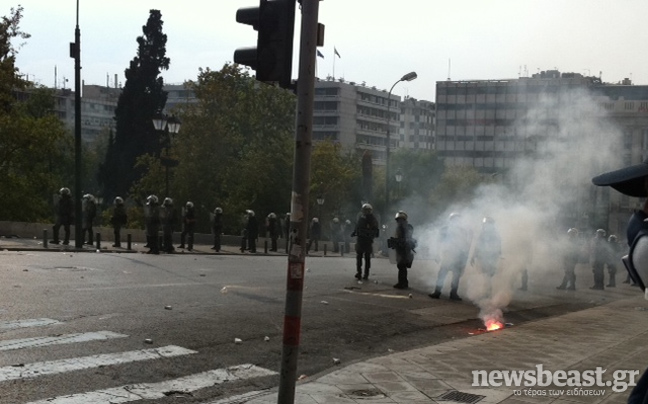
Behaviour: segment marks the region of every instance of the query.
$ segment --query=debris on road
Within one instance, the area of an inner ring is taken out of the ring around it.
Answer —
[[[299,376],[297,380],[303,380],[307,378],[308,376],[304,374],[303,374]]]
[[[333,358],[333,362],[335,365],[339,365],[341,362],[339,358]]]
[[[267,336],[265,336],[264,339],[265,342],[269,342],[270,340],[271,339]]]
[[[241,339],[237,338],[235,338],[234,341],[235,344],[242,344],[243,341]]]
[[[223,294],[226,294],[228,291],[227,287],[223,287],[221,290],[222,295]]]
[[[328,305],[329,304],[328,301],[326,301],[322,300],[321,303],[322,304]]]
[[[151,339],[146,339],[145,338],[144,343],[148,344],[152,344],[153,342],[153,340]]]
[[[165,305],[165,310],[172,310],[172,306],[168,305],[166,307]]]

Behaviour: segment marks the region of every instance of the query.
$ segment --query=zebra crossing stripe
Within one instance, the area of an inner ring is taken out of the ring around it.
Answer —
[[[50,325],[55,324],[59,324],[60,322],[56,320],[45,318],[41,318],[39,319],[30,319],[11,321],[6,321],[0,322],[0,330],[7,330],[21,328],[33,327]]]
[[[72,334],[67,334],[55,336],[39,337],[0,341],[0,351],[5,351],[36,347],[65,344],[78,343],[91,341],[104,340],[127,337],[127,335],[106,331],[99,331],[97,332],[80,333]]]
[[[26,404],[116,404],[148,399],[152,400],[167,397],[169,392],[180,392],[189,393],[204,388],[228,382],[266,376],[276,375],[276,372],[249,364],[244,364],[221,369],[217,369],[162,382],[154,383],[146,383],[129,385],[91,392],[57,397],[31,402]]]
[[[173,357],[197,353],[198,352],[180,347],[171,345],[164,347],[117,353],[96,355],[91,356],[19,365],[0,367],[0,382],[5,381],[30,378],[98,367],[103,366],[115,365],[139,361],[158,359],[164,357]]]

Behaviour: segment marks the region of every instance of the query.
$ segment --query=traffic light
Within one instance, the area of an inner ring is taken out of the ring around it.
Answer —
[[[256,79],[263,82],[272,83],[277,83],[284,88],[291,88],[292,58],[295,9],[295,0],[260,0],[259,7],[242,8],[237,10],[236,21],[251,26],[258,31],[257,46],[253,47],[236,49],[234,53],[234,63],[248,66],[256,71]]]

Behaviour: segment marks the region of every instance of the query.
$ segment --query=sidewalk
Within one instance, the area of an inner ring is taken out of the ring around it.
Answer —
[[[510,404],[577,403],[625,403],[632,387],[622,392],[613,392],[615,370],[637,370],[639,378],[648,364],[648,303],[638,294],[637,298],[628,298],[593,308],[560,316],[541,320],[423,348],[388,355],[339,367],[331,372],[306,378],[297,384],[295,402],[302,404],[343,403],[475,403],[486,404],[503,403]],[[601,380],[609,386],[559,387],[553,385],[531,388],[523,386],[473,387],[473,371],[509,370],[536,371],[538,365],[551,372],[561,370],[594,371],[599,367],[606,370]],[[252,392],[246,395],[212,402],[210,404],[238,403],[261,404],[277,403],[277,392]],[[630,380],[626,376],[617,387],[620,391],[623,387],[622,382]]]
[[[15,251],[22,251],[26,250],[35,251],[42,251],[97,252],[96,242],[92,245],[84,245],[79,250],[75,246],[75,241],[71,239],[69,245],[47,243],[47,247],[45,247],[42,239],[36,238],[0,237],[0,250]],[[230,255],[235,254],[239,255],[275,255],[286,256],[284,240],[280,240],[278,247],[278,251],[274,252],[269,250],[270,246],[266,246],[263,242],[257,245],[257,252],[253,254],[249,251],[241,252],[239,245],[222,245],[219,253],[211,249],[211,245],[199,244],[195,244],[192,251],[178,248],[177,240],[174,240],[175,251],[174,254],[221,254]],[[132,242],[129,250],[126,242],[122,242],[120,247],[112,247],[113,240],[100,241],[100,251],[106,253],[146,253],[149,249],[144,247],[144,242]],[[329,257],[338,257],[342,256],[339,252],[325,251],[321,249],[317,251],[310,250],[308,257],[326,256]],[[179,238],[178,234],[175,238]]]

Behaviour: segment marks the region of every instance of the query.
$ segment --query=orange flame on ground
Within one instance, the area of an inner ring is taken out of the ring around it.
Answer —
[[[493,319],[485,321],[485,324],[487,331],[492,331],[500,329],[504,327],[504,325],[500,322],[496,320],[492,320]]]

